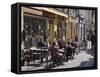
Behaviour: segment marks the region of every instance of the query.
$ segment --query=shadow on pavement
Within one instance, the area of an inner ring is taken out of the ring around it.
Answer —
[[[93,67],[94,65],[94,59],[93,58],[89,58],[89,61],[85,61],[81,63],[78,67]]]
[[[90,56],[94,56],[94,54],[93,50],[86,50],[86,53],[92,55]]]

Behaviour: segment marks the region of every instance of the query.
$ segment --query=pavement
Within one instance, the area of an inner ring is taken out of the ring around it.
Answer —
[[[73,60],[69,60],[68,62],[64,62],[64,65],[53,68],[54,69],[68,68],[79,67],[90,67],[94,65],[94,57],[90,54],[89,54],[85,51],[81,51],[77,56],[76,54]]]
[[[89,50],[85,51],[86,50],[81,50],[79,54],[75,54],[75,55],[74,59],[70,60],[68,60],[68,61],[63,63],[63,65],[57,66],[49,69],[56,69],[67,68],[80,67],[90,67],[94,65],[94,59],[93,55],[92,55],[88,53],[93,51],[87,51]],[[33,70],[45,69],[46,64],[44,63],[41,67],[38,63],[35,67],[35,65],[29,66],[22,66],[21,69],[22,71],[26,71]],[[31,61],[31,63],[32,63],[32,62]]]

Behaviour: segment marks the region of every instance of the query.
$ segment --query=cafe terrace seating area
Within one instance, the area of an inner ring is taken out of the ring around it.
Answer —
[[[54,58],[53,59],[51,53],[50,55],[49,47],[42,47],[40,48],[36,47],[32,47],[29,49],[24,49],[22,54],[21,57],[22,55],[21,60],[21,66],[27,66],[42,67],[43,65],[43,68],[48,69],[62,65],[63,65],[63,62],[68,62],[66,61],[74,59],[74,55],[77,54],[78,55],[80,51],[81,49],[82,51],[82,47],[81,46],[83,45],[78,45],[77,43],[77,48],[73,47],[75,46],[70,46],[70,49],[60,48],[62,49],[56,48],[58,49],[58,53],[57,54],[59,55]]]

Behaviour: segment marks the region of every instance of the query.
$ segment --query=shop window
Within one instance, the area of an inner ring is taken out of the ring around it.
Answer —
[[[37,46],[37,44],[39,42],[40,39],[42,39],[45,40],[46,39],[46,22],[45,19],[40,19],[40,18],[37,18],[32,16],[24,16],[24,30],[25,30],[25,38],[26,40],[25,40],[25,46],[26,48],[30,48],[30,47]],[[27,44],[27,43],[29,43]],[[27,46],[28,45],[28,46]]]

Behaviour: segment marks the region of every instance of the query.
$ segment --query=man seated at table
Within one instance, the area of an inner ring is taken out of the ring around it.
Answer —
[[[72,51],[71,44],[68,40],[65,47],[66,56],[66,60],[67,62],[70,58],[71,60],[72,55]]]
[[[49,51],[51,56],[51,60],[52,60],[54,65],[58,63],[58,59],[60,62],[61,56],[59,54],[58,50],[55,46],[57,45],[55,44],[57,43],[53,42],[51,48],[50,46]],[[61,64],[62,64],[62,63],[61,62]]]
[[[45,46],[42,39],[41,38],[37,45],[37,47],[39,47],[40,48]]]
[[[73,40],[71,43],[72,55],[72,59],[74,59],[74,56],[76,52],[75,48],[76,50],[76,46],[77,47],[75,42]]]

